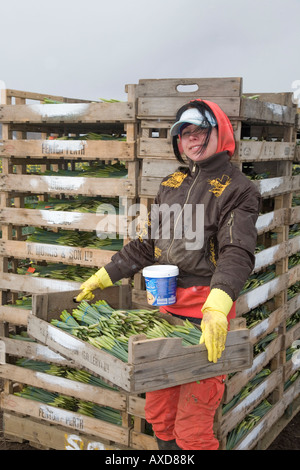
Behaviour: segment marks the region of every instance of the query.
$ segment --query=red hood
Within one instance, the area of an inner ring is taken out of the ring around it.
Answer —
[[[217,120],[218,124],[218,143],[217,152],[227,151],[230,157],[234,154],[235,147],[234,134],[232,126],[230,121],[226,114],[222,110],[216,103],[210,101],[204,100],[199,100],[205,103],[210,107],[214,114]]]

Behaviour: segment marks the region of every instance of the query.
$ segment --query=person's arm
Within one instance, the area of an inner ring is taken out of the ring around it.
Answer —
[[[257,233],[255,225],[258,217],[260,204],[260,194],[251,188],[244,192],[235,208],[231,209],[221,217],[218,234],[219,252],[216,269],[212,277],[210,285],[211,289],[206,301],[202,307],[203,317],[201,324],[202,331],[201,342],[206,345],[208,352],[208,360],[215,362],[220,358],[225,346],[228,328],[227,316],[230,311],[233,304],[253,269],[255,261],[254,253],[257,239]]]
[[[100,269],[80,286],[81,292],[76,299],[79,303],[82,299],[88,300],[92,300],[94,297],[93,291],[98,288],[103,289],[112,285],[121,279],[131,277],[136,273],[140,271],[143,267],[148,266],[154,263],[154,244],[151,238],[151,223],[150,214],[148,214],[148,219],[142,229],[141,229],[137,239],[133,240],[124,246],[120,251],[113,255],[110,262]]]

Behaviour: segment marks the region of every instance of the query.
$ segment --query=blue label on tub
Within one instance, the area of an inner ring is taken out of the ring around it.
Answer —
[[[146,286],[147,294],[147,300],[150,305],[158,306],[169,305],[176,303],[176,297],[177,277],[159,278],[151,278],[145,277]]]

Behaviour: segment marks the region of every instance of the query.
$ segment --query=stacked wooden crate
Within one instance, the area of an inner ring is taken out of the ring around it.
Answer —
[[[43,292],[64,292],[80,288],[81,281],[71,281],[32,275],[32,262],[39,266],[60,265],[74,266],[78,271],[82,268],[89,268],[91,273],[108,262],[115,252],[114,248],[104,249],[27,241],[27,235],[37,228],[59,233],[65,229],[70,233],[87,232],[93,234],[101,233],[110,238],[120,237],[121,246],[128,241],[127,207],[136,201],[137,192],[136,125],[136,104],[134,86],[127,85],[128,102],[95,102],[13,90],[3,90],[0,111],[0,120],[2,124],[2,136],[0,155],[2,160],[0,221],[1,227],[0,253],[1,271],[0,333],[5,345],[7,361],[13,364],[17,357],[70,366],[70,362],[37,344],[30,343],[15,339],[27,330],[28,318],[32,315],[31,296]],[[8,374],[4,369],[12,364],[3,365],[1,375],[5,380],[3,407],[6,411],[4,418],[5,434],[17,436],[48,447],[59,448],[72,444],[64,442],[64,435],[70,435],[70,429],[76,431],[85,430],[81,435],[83,445],[115,446],[128,447],[130,443],[131,416],[128,412],[129,402],[128,396],[118,392],[105,392],[102,398],[97,398],[100,392],[87,384],[80,391],[78,384],[68,381],[59,385],[60,392],[67,395],[77,388],[76,396],[83,400],[87,397],[96,404],[108,404],[121,413],[121,426],[115,427],[95,420],[83,425],[82,418],[67,412],[60,415],[52,411],[49,415],[35,416],[35,404],[31,403],[34,422],[21,416],[29,405],[25,399],[23,411],[15,404],[20,413],[11,417],[5,404],[8,395],[14,390],[15,381],[49,390],[56,390],[46,379],[39,379],[32,373],[15,366]],[[78,196],[94,198],[103,197],[108,206],[108,214],[102,212],[96,213],[48,210],[49,198],[75,200]],[[73,171],[82,164],[93,166],[99,164],[111,166],[120,161],[128,171],[124,178],[85,177],[85,173],[73,176]],[[139,410],[143,408],[135,398],[136,407],[129,405],[136,414],[134,429],[138,431],[143,425]],[[46,203],[42,210],[25,207],[29,197]],[[69,433],[58,431],[48,424],[57,419],[65,424]],[[110,214],[110,200],[113,205],[116,197],[123,211]],[[102,139],[84,139],[88,133],[102,134]],[[19,274],[18,269],[23,266],[29,267],[27,274]],[[24,299],[30,308],[18,304]],[[123,303],[125,297],[121,296],[117,301]],[[50,175],[42,173],[51,170]],[[148,439],[142,435],[143,442]],[[34,171],[38,165],[39,172]]]
[[[243,322],[247,321],[254,352],[253,367],[228,377],[225,395],[216,417],[215,429],[222,449],[252,449],[258,446],[264,447],[277,435],[273,431],[276,422],[278,434],[287,421],[285,413],[294,404],[293,415],[299,409],[300,377],[288,387],[290,378],[297,378],[296,361],[291,358],[291,347],[300,336],[299,309],[300,295],[298,290],[300,271],[297,258],[299,253],[300,239],[297,230],[299,222],[299,208],[294,206],[293,196],[300,186],[299,175],[293,173],[296,146],[295,111],[291,93],[265,94],[242,94],[242,80],[238,78],[214,79],[140,80],[137,90],[138,100],[138,117],[141,123],[138,144],[138,156],[141,160],[141,172],[139,186],[140,201],[149,208],[157,192],[161,179],[176,170],[179,165],[174,159],[169,131],[178,108],[190,100],[200,98],[216,102],[228,115],[233,126],[236,142],[236,150],[232,160],[258,187],[263,198],[263,206],[257,222],[258,238],[256,264],[251,278],[237,300],[237,317]],[[249,421],[253,412],[260,412],[261,407],[269,411],[252,429],[237,440],[236,434],[239,426],[244,427],[243,420]],[[146,301],[142,276],[138,274],[135,278],[133,301],[142,306]],[[252,391],[244,398],[238,398],[241,392],[245,393],[245,387]],[[260,316],[260,320],[252,321]],[[253,381],[258,385],[254,388]]]
[[[11,90],[3,90],[2,103],[0,110],[0,120],[2,124],[2,137],[0,154],[2,159],[0,221],[2,228],[1,248],[2,306],[5,302],[5,290],[11,290],[17,292],[36,292],[50,289],[58,291],[77,288],[79,282],[58,281],[31,277],[27,275],[16,275],[19,260],[27,259],[39,263],[60,263],[93,268],[102,266],[111,259],[114,249],[102,250],[90,248],[27,242],[21,227],[36,227],[59,233],[62,229],[72,233],[81,231],[96,234],[97,230],[110,237],[109,227],[104,223],[111,221],[111,226],[125,243],[127,239],[127,223],[126,212],[115,215],[95,213],[48,210],[46,202],[51,198],[66,198],[70,201],[80,196],[90,198],[105,198],[109,205],[117,198],[121,205],[136,200],[136,175],[138,163],[135,154],[135,106],[134,87],[128,86],[128,102],[92,102]],[[72,173],[79,163],[91,164],[124,162],[127,169],[127,178],[101,178],[80,176],[73,178]],[[39,201],[45,201],[45,207],[41,210],[24,208],[27,196],[38,196]],[[33,165],[37,165],[44,170],[53,170],[49,176],[32,172]],[[104,139],[98,140],[84,139],[89,132],[103,135]],[[55,171],[66,170],[63,177]],[[7,264],[11,258],[10,269],[10,273]],[[107,141],[107,135],[112,136]]]

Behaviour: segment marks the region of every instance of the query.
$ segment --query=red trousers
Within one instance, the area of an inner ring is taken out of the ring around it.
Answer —
[[[166,441],[175,439],[178,446],[184,450],[218,450],[219,442],[215,437],[213,431],[214,416],[224,394],[226,376],[223,375],[207,379],[147,393],[146,398],[145,412],[146,420],[150,423],[156,436],[160,439]],[[177,289],[177,302],[172,306],[160,309],[164,312],[170,311],[174,314],[197,318],[202,317],[201,309],[209,292],[209,287],[197,287],[185,289]],[[235,303],[228,316],[228,320],[235,317]]]

